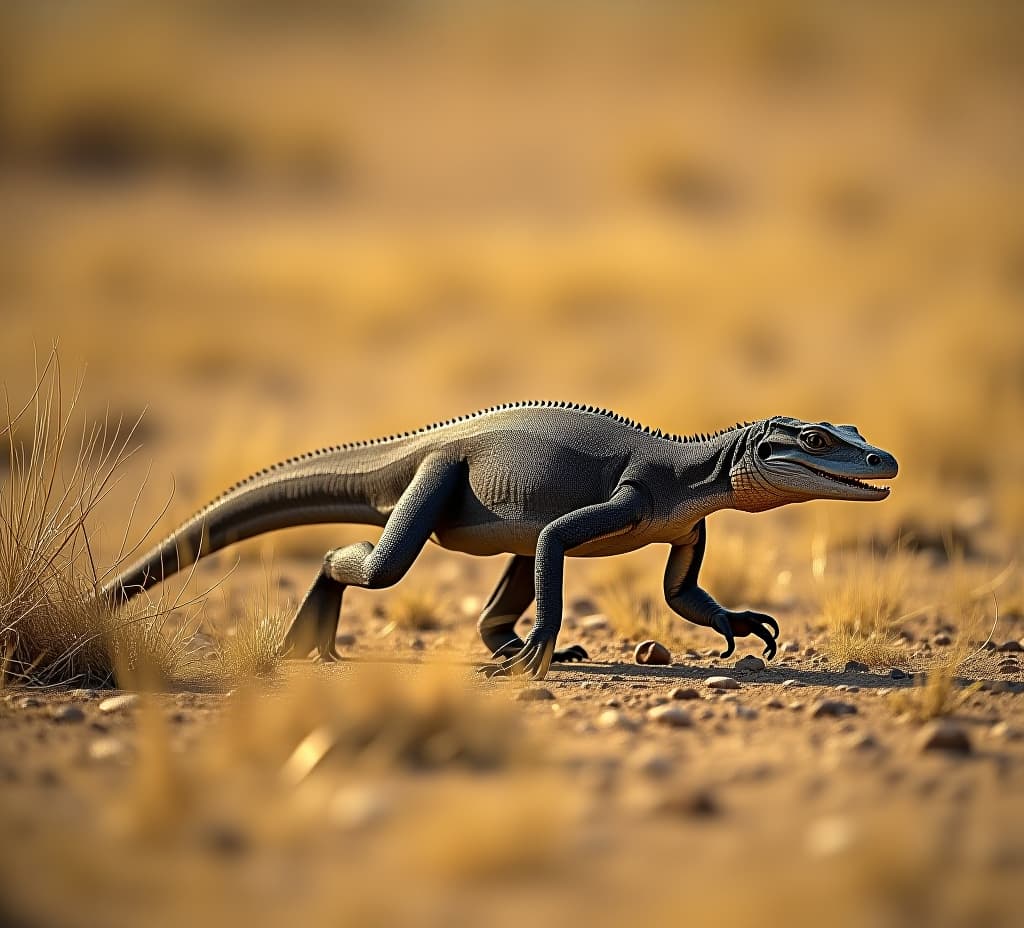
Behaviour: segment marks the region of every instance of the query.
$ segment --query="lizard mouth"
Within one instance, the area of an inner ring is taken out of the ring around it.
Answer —
[[[883,498],[890,493],[890,487],[883,485],[875,485],[855,478],[836,475],[805,464],[804,467],[813,474],[844,486],[871,493]]]

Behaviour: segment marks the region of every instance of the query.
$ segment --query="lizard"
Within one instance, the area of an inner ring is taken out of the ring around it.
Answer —
[[[898,474],[895,456],[866,442],[856,427],[775,416],[705,434],[677,435],[650,428],[609,410],[567,402],[529,401],[499,405],[398,435],[324,448],[283,460],[235,484],[99,590],[112,602],[123,602],[201,558],[241,540],[286,527],[325,523],[369,524],[383,529],[376,544],[365,541],[329,550],[294,615],[280,648],[282,656],[337,661],[335,641],[344,591],[349,586],[380,590],[401,580],[428,542],[475,555],[512,555],[500,580],[481,612],[477,628],[493,659],[481,668],[489,675],[525,674],[543,680],[552,663],[589,659],[581,645],[555,649],[562,616],[564,558],[615,555],[656,543],[670,545],[663,591],[669,607],[682,618],[715,631],[725,638],[724,658],[735,652],[735,638],[753,635],[763,641],[765,658],[774,657],[780,628],[774,618],[761,612],[727,610],[699,585],[698,576],[705,553],[707,516],[724,509],[758,512],[809,500],[879,501],[889,496],[889,488],[876,483]],[[515,624],[536,599],[536,618],[525,639],[516,634]]]

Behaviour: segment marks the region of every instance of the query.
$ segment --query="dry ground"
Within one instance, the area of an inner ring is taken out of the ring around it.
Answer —
[[[141,481],[133,543],[155,517],[157,536],[244,475],[307,448],[401,431],[506,400],[557,397],[608,407],[671,432],[691,433],[776,413],[853,423],[902,462],[891,499],[880,505],[814,504],[753,516],[725,512],[710,519],[705,582],[724,602],[772,611],[791,645],[764,671],[746,671],[713,657],[714,635],[679,624],[659,601],[663,551],[568,565],[565,642],[582,641],[593,662],[553,671],[532,702],[513,684],[479,680],[475,615],[503,566],[430,549],[396,590],[348,594],[339,647],[354,660],[326,670],[288,664],[253,680],[243,645],[296,601],[328,547],[369,537],[365,529],[320,527],[253,541],[202,564],[187,594],[220,584],[188,618],[200,631],[169,690],[105,712],[107,692],[7,687],[0,696],[0,922],[35,925],[514,923],[576,919],[592,923],[1016,925],[1024,863],[1024,661],[1011,648],[1023,639],[1024,311],[1020,14],[1007,3],[867,6],[800,2],[654,5],[646,13],[443,3],[428,17],[403,4],[311,6],[301,22],[268,2],[239,23],[234,5],[94,3],[34,15],[33,4],[7,3],[0,15],[0,371],[15,403],[32,389],[33,351],[59,339],[65,366],[88,365],[80,411],[142,419],[142,448],[90,527],[99,563],[113,559]],[[933,715],[953,721],[971,751],[923,750]],[[650,636],[672,648],[671,667],[638,668],[631,649]],[[662,705],[680,709],[679,728],[647,714]],[[724,673],[741,687],[718,693],[703,681]],[[839,716],[815,716],[823,699],[853,707]]]

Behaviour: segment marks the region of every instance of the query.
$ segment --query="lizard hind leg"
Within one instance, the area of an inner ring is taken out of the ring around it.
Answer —
[[[315,647],[322,660],[331,661],[339,659],[335,646],[335,638],[345,586],[332,579],[322,571],[317,576],[297,610],[280,649],[281,656],[287,658],[306,658]]]

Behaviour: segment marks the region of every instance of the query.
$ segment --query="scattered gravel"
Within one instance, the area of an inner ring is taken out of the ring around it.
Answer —
[[[740,689],[741,685],[736,679],[728,676],[713,676],[705,679],[705,684],[709,689],[720,690],[735,690]]]
[[[918,749],[922,751],[942,751],[964,755],[972,753],[973,748],[968,732],[962,726],[947,720],[937,720],[926,725],[922,728],[917,737],[916,742]]]
[[[634,660],[637,664],[646,665],[669,665],[671,661],[671,652],[662,644],[653,640],[647,640],[637,645],[634,651]]]
[[[857,708],[854,704],[837,700],[820,700],[813,705],[810,713],[812,718],[833,717],[838,717],[855,714],[858,712]]]
[[[668,704],[657,706],[649,710],[647,715],[650,720],[673,728],[685,728],[692,727],[693,723],[690,713],[678,706]]]
[[[537,701],[550,701],[555,699],[554,694],[548,689],[544,687],[531,687],[520,690],[514,698],[518,701],[528,702]]]

